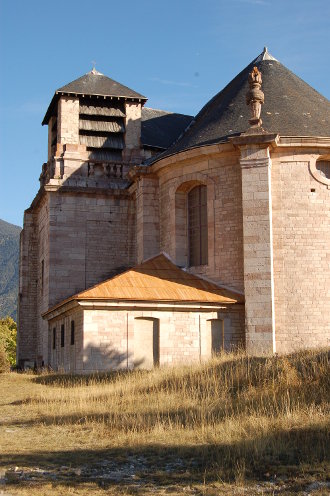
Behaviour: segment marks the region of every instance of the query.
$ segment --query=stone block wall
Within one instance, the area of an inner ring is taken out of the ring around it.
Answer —
[[[50,221],[50,291],[49,306],[54,305],[64,299],[112,276],[135,264],[135,214],[134,203],[125,193],[97,192],[90,194],[83,192],[78,193],[73,192],[51,194],[49,217]]]
[[[157,177],[142,176],[138,181],[136,191],[136,229],[137,251],[137,263],[140,263],[144,260],[156,255],[160,252],[159,241],[159,186]]]
[[[73,308],[69,314],[67,313],[56,318],[51,321],[48,326],[48,363],[53,370],[74,373],[83,369],[83,311],[79,308]],[[74,343],[71,342],[71,322],[74,322]],[[62,347],[61,338],[61,329],[64,325],[64,342]],[[55,340],[54,337],[54,330],[55,332]]]
[[[20,259],[19,282],[18,311],[18,324],[19,332],[17,338],[17,362],[19,366],[24,366],[24,361],[30,361],[35,363],[37,359],[37,315],[36,311],[37,299],[37,283],[36,276],[38,260],[36,225],[35,213],[31,212],[25,212],[24,217],[24,228],[21,232],[20,239]]]
[[[321,154],[319,149],[293,150],[278,149],[272,156],[272,182],[274,265],[275,308],[276,324],[275,334],[278,353],[285,353],[304,348],[330,346],[330,305],[329,282],[330,254],[330,192],[327,185],[315,180],[310,171],[313,160]]]
[[[57,134],[57,142],[63,144],[79,144],[79,98],[77,97],[62,96],[58,102]]]
[[[45,195],[40,202],[39,207],[33,212],[25,211],[24,222],[24,228],[22,232],[21,245],[20,281],[19,298],[18,347],[17,356],[19,364],[24,361],[34,362],[39,367],[46,363],[47,351],[47,326],[40,315],[48,309],[49,289],[49,259],[48,255],[49,243],[48,206],[48,199]]]
[[[246,347],[245,324],[245,310],[244,305],[236,305],[225,310],[218,311],[217,318],[223,320],[224,324],[224,347],[225,351],[232,351],[236,349],[243,349]]]
[[[40,315],[49,309],[49,294],[50,282],[49,278],[50,272],[49,245],[50,238],[49,217],[49,196],[45,195],[39,205],[37,212],[37,222],[36,226],[37,236],[37,265],[36,269],[37,291],[37,316],[38,320],[37,324],[38,342],[38,365],[46,364],[48,348],[47,331],[47,324]]]
[[[126,101],[125,104],[125,147],[123,151],[123,159],[126,161],[130,161],[133,163],[140,163],[142,155],[141,148],[141,103],[135,102]]]
[[[129,346],[128,327],[128,319],[127,312],[123,311],[89,310],[84,310],[84,339],[83,362],[83,372],[91,372],[95,370],[111,370],[123,368],[131,368],[133,363],[133,357]]]
[[[260,353],[269,354],[276,351],[275,342],[275,320],[273,290],[273,253],[272,230],[271,194],[271,164],[268,145],[249,144],[241,146],[242,190],[243,222],[244,269],[245,309],[245,322],[247,351],[252,354]]]
[[[241,173],[239,163],[239,154],[226,145],[222,154],[204,154],[194,158],[188,158],[190,153],[183,153],[188,156],[183,162],[173,163],[158,172],[160,189],[160,250],[169,254],[175,262],[181,265],[187,265],[187,250],[183,245],[187,239],[187,220],[182,208],[178,209],[178,205],[185,206],[187,193],[192,186],[204,183],[207,187],[208,235],[208,264],[188,269],[195,273],[205,276],[216,282],[240,291],[244,291],[243,260],[243,234]],[[178,249],[181,243],[182,248]]]
[[[40,366],[48,361],[48,339],[47,324],[41,315],[54,305],[68,297],[108,278],[136,263],[135,246],[135,210],[134,201],[125,193],[108,191],[103,193],[99,191],[92,194],[70,191],[72,192],[49,191],[45,193],[33,213],[26,214],[22,236],[21,257],[21,289],[19,317],[19,359],[33,360]]]
[[[85,309],[83,317],[74,310],[66,312],[65,316],[52,319],[49,323],[50,332],[54,326],[60,333],[60,327],[62,323],[69,329],[70,320],[74,318],[80,328],[83,324],[83,351],[81,347],[81,338],[77,339],[77,359],[74,371],[85,373],[122,368],[133,368],[137,366],[145,366],[140,361],[141,350],[135,349],[134,333],[141,331],[141,319],[155,319],[159,326],[159,365],[173,365],[182,363],[197,362],[211,357],[210,334],[210,319],[222,319],[224,323],[225,337],[225,349],[229,350],[233,347],[242,345],[244,330],[244,312],[242,308],[229,308],[220,312],[210,310],[206,311],[190,310],[183,311],[163,310],[158,309],[157,305],[149,310],[127,309]],[[54,367],[59,366],[66,370],[72,370],[72,350],[68,344],[67,349],[58,350],[52,354]]]

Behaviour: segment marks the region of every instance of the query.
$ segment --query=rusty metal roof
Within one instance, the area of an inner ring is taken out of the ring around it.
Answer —
[[[215,284],[183,270],[178,267],[167,258],[164,254],[161,254],[129,270],[78,294],[74,298],[79,300],[88,299],[112,299],[150,301],[204,302],[221,303],[236,303],[241,295],[229,291]]]
[[[63,301],[47,311],[45,315],[50,312],[73,300],[91,300],[104,301],[109,300],[151,302],[190,302],[224,304],[244,303],[243,295],[227,289],[193,274],[181,269],[171,262],[165,254],[160,254],[135,267],[75,295]]]

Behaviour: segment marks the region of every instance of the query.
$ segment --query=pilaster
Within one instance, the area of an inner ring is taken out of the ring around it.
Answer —
[[[272,211],[271,170],[270,145],[275,144],[277,135],[255,134],[243,136],[233,139],[234,144],[239,146],[241,153],[240,159],[242,183],[243,227],[243,239],[245,306],[246,349],[250,353],[258,353],[267,354],[276,352],[275,339],[274,287],[273,264]]]
[[[125,104],[125,147],[123,151],[123,161],[130,161],[133,163],[141,163],[141,110],[142,106],[140,102],[134,102],[126,101]]]
[[[79,144],[79,98],[77,97],[62,96],[59,100],[58,105],[57,133],[57,142],[61,144]]]
[[[140,176],[137,182],[136,197],[137,234],[137,262],[139,263],[159,253],[159,234],[160,230],[159,223],[159,189],[158,178],[155,176],[148,175],[146,176]]]

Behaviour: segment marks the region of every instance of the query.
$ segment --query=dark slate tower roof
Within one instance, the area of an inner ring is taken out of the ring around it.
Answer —
[[[175,113],[167,112],[166,111],[143,107],[142,109],[141,128],[141,142],[146,146],[165,150],[182,134],[189,125],[193,119],[193,116]]]
[[[114,97],[138,100],[145,102],[148,98],[123,85],[93,69],[93,70],[64,86],[56,90],[53,98],[44,117],[42,124],[48,124],[48,122],[55,104],[61,94],[84,95]]]
[[[250,108],[246,105],[246,94],[249,88],[248,81],[248,75],[255,65],[262,74],[262,90],[265,96],[265,102],[261,109],[262,127],[267,131],[277,133],[283,136],[315,136],[330,137],[330,104],[328,100],[271,56],[266,49],[244,69],[221,91],[210,100],[197,115],[185,133],[165,152],[156,159],[192,148],[226,141],[228,137],[237,135],[249,129]]]

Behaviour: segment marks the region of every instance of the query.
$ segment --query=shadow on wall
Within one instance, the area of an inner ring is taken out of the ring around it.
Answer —
[[[73,385],[87,385],[91,383],[108,381],[128,373],[135,368],[143,367],[144,360],[134,360],[132,352],[120,352],[109,343],[101,346],[87,346],[84,350],[84,356],[83,369],[76,372],[65,371],[65,368],[59,363],[57,371],[54,374],[50,368],[50,375],[41,375],[33,380],[41,384],[50,384],[48,385],[58,384],[69,387]]]
[[[126,350],[125,352],[121,352],[114,348],[111,343],[106,343],[99,346],[88,345],[84,350],[83,373],[104,372],[122,370],[122,369],[131,370],[139,367],[143,368],[145,360],[144,358],[134,359],[133,353]]]
[[[126,369],[132,368],[132,353],[128,352],[128,350],[124,352],[119,351],[110,343],[103,343],[98,346],[89,345],[83,349],[83,372],[87,373],[95,371],[104,372],[109,370]]]

